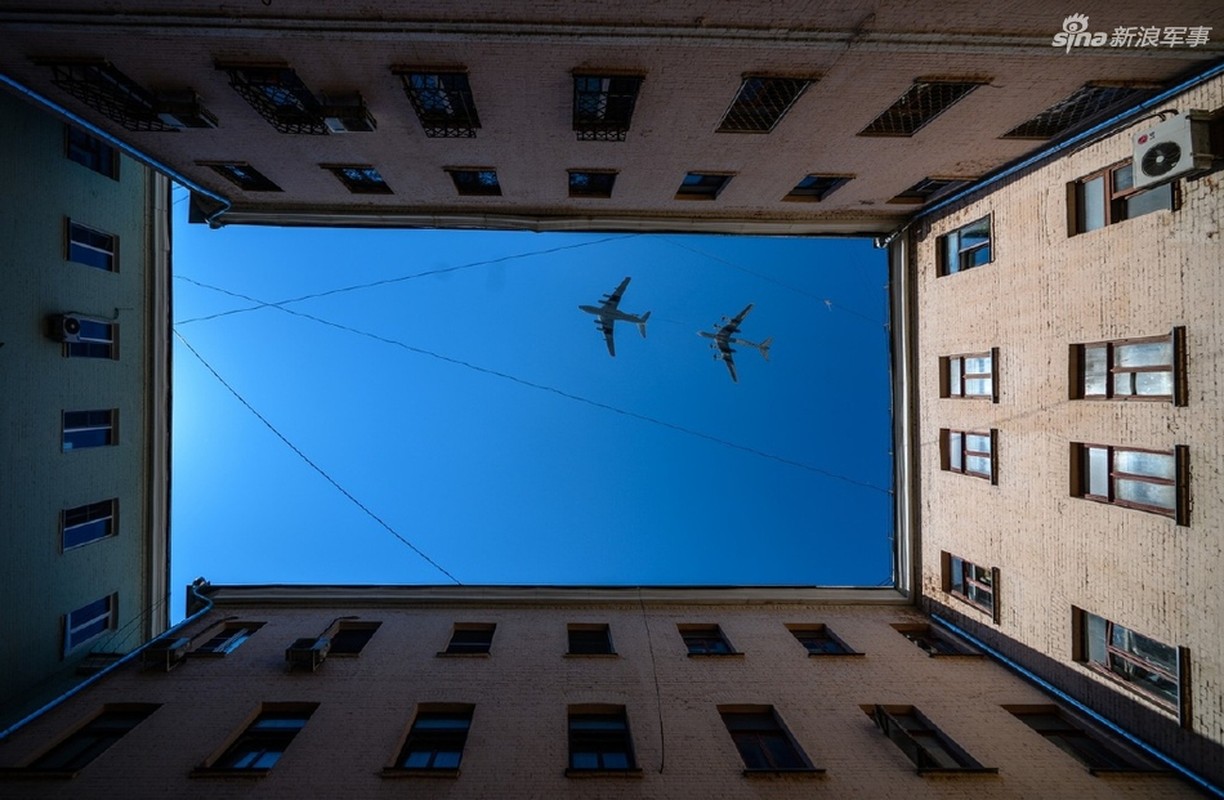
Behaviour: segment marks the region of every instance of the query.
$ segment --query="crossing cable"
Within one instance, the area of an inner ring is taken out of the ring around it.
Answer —
[[[287,305],[313,299],[408,281],[420,278],[456,272],[483,266],[490,266],[515,260],[551,254],[605,243],[633,238],[639,234],[613,236],[591,241],[520,253],[458,265],[454,265],[381,280],[335,288],[274,302],[261,301],[250,298],[256,305],[187,319],[174,323],[180,325],[210,320],[269,307],[280,308]],[[175,278],[195,282],[175,274]],[[238,298],[245,296],[227,292]]]
[[[497,377],[525,386],[557,395],[581,403],[709,441],[717,444],[821,475],[825,477],[891,495],[892,489],[852,478],[721,438],[647,415],[623,409],[551,386],[538,383],[490,368],[452,357],[309,314],[271,303],[265,303],[259,307],[271,307],[288,314],[310,320],[320,324],[485,374]],[[254,302],[261,302],[256,298],[214,286],[183,276],[178,276],[190,283]],[[182,336],[176,329],[176,334],[182,340]]]
[[[308,465],[317,472],[335,488],[368,516],[423,559],[458,585],[462,585],[461,581],[450,572],[435,561],[359,500],[287,438],[266,418],[258,411],[230,384],[215,369],[191,344],[176,328],[173,332],[187,348],[226,389],[288,447]]]

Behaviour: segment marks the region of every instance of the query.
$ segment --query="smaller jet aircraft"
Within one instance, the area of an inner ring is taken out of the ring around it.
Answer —
[[[727,367],[733,382],[739,383],[733,359],[734,349],[730,346],[735,344],[757,348],[765,360],[769,360],[768,352],[772,342],[772,336],[759,343],[736,337],[741,323],[754,306],[751,302],[743,311],[730,320],[724,315],[720,322],[713,325],[715,332],[697,331],[700,336],[714,340],[709,346],[716,351],[713,358],[723,360]]]
[[[640,316],[620,311],[618,306],[623,294],[631,279],[627,277],[611,293],[603,295],[599,306],[579,305],[580,310],[597,316],[596,328],[602,331],[605,338],[609,354],[615,358],[615,351],[613,334],[615,321],[623,321],[637,324],[643,338],[646,338],[646,324],[651,312],[647,312]]]

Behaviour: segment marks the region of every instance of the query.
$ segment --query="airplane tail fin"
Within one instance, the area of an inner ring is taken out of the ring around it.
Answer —
[[[772,337],[768,337],[758,345],[758,349],[765,360],[769,362],[769,350],[772,343]]]
[[[642,337],[646,339],[646,323],[650,316],[651,312],[647,311],[642,316],[640,320],[637,324]]]

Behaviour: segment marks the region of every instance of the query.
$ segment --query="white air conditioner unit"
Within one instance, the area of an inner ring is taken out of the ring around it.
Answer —
[[[1198,173],[1211,168],[1213,160],[1211,150],[1209,125],[1202,111],[1178,115],[1137,132],[1133,137],[1133,183],[1135,188],[1151,187],[1178,178]]]
[[[159,640],[154,642],[141,653],[142,662],[146,664],[153,664],[164,667],[167,672],[185,660],[188,648],[190,644],[190,638],[182,638]]]
[[[53,315],[48,317],[47,328],[48,336],[56,341],[67,343],[76,343],[81,341],[80,336],[82,325],[79,317],[69,314]]]
[[[286,650],[285,659],[289,662],[291,671],[296,666],[308,667],[313,673],[325,659],[330,649],[330,639],[326,637],[298,639]]]

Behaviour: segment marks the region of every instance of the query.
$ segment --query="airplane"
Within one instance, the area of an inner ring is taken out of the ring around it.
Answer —
[[[609,354],[615,358],[615,351],[613,335],[614,324],[617,320],[637,324],[643,338],[646,338],[646,324],[651,312],[649,311],[639,316],[620,311],[618,306],[623,294],[631,279],[627,277],[611,293],[603,295],[599,306],[579,305],[580,310],[597,316],[596,328],[602,331],[605,338]]]
[[[751,302],[740,313],[730,320],[724,315],[720,322],[712,325],[716,332],[698,331],[698,335],[714,340],[709,346],[717,351],[713,358],[723,360],[727,367],[733,382],[739,383],[733,359],[734,349],[730,346],[735,344],[753,347],[759,351],[765,360],[769,360],[769,349],[772,343],[772,336],[759,343],[736,337],[741,323],[754,306]]]

